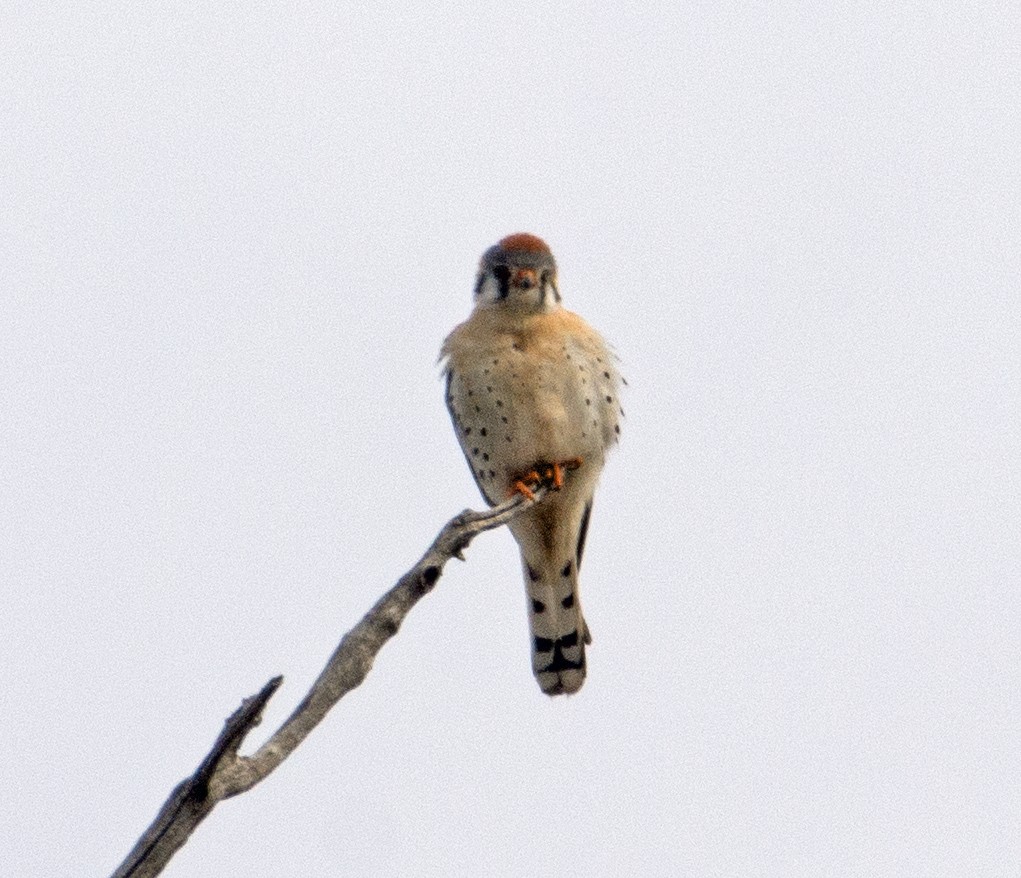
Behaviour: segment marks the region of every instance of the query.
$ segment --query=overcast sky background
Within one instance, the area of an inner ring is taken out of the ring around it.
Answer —
[[[108,875],[216,737],[226,716],[277,672],[286,676],[247,752],[290,713],[339,640],[460,508],[481,504],[448,422],[436,358],[443,336],[468,314],[478,255],[507,232],[534,231],[553,246],[565,300],[616,345],[628,383],[623,441],[603,475],[582,573],[582,595],[594,637],[586,686],[575,698],[547,700],[530,675],[525,601],[514,543],[505,531],[482,536],[414,612],[367,678],[266,783],[216,809],[164,873],[173,877],[341,875],[1012,875],[1021,871],[1021,137],[1021,6],[1001,3],[645,3],[641,5],[271,3],[256,5],[177,3],[8,4],[0,15],[0,568],[5,695],[0,713],[0,874],[25,878]]]

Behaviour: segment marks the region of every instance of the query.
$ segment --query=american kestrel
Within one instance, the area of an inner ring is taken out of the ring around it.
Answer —
[[[462,450],[485,500],[494,505],[519,492],[528,495],[539,485],[548,485],[552,492],[508,524],[519,546],[528,601],[533,671],[543,692],[549,695],[578,692],[585,679],[585,645],[592,641],[579,602],[578,576],[595,489],[607,452],[620,436],[619,376],[613,358],[601,337],[580,317],[562,307],[554,258],[548,246],[535,235],[520,233],[506,237],[484,253],[478,271],[471,317],[452,331],[441,348],[447,382],[446,400]]]

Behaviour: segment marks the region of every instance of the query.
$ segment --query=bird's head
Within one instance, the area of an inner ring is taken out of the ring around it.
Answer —
[[[561,301],[557,286],[557,270],[554,258],[547,244],[536,236],[526,233],[517,233],[506,237],[485,252],[480,263],[475,289],[476,306],[503,308],[528,313],[550,312]]]

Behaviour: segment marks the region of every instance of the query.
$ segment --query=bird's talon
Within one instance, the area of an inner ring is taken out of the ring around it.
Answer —
[[[560,490],[564,484],[564,473],[578,469],[583,463],[582,458],[576,457],[562,462],[553,464],[549,469],[549,481],[553,490]]]
[[[524,495],[528,499],[534,501],[535,497],[534,492],[524,480],[519,479],[513,482],[511,486],[510,495],[513,496],[516,494]]]
[[[522,494],[531,500],[535,499],[534,490],[540,487],[558,491],[562,489],[565,483],[565,472],[578,469],[583,463],[582,458],[576,457],[562,462],[549,464],[545,463],[538,464],[535,469],[524,474],[511,482],[509,495]]]

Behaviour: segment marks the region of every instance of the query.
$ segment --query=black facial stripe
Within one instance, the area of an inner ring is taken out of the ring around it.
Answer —
[[[499,298],[506,299],[509,293],[510,269],[505,265],[499,264],[493,266],[492,270],[493,274],[497,281],[499,293]]]

